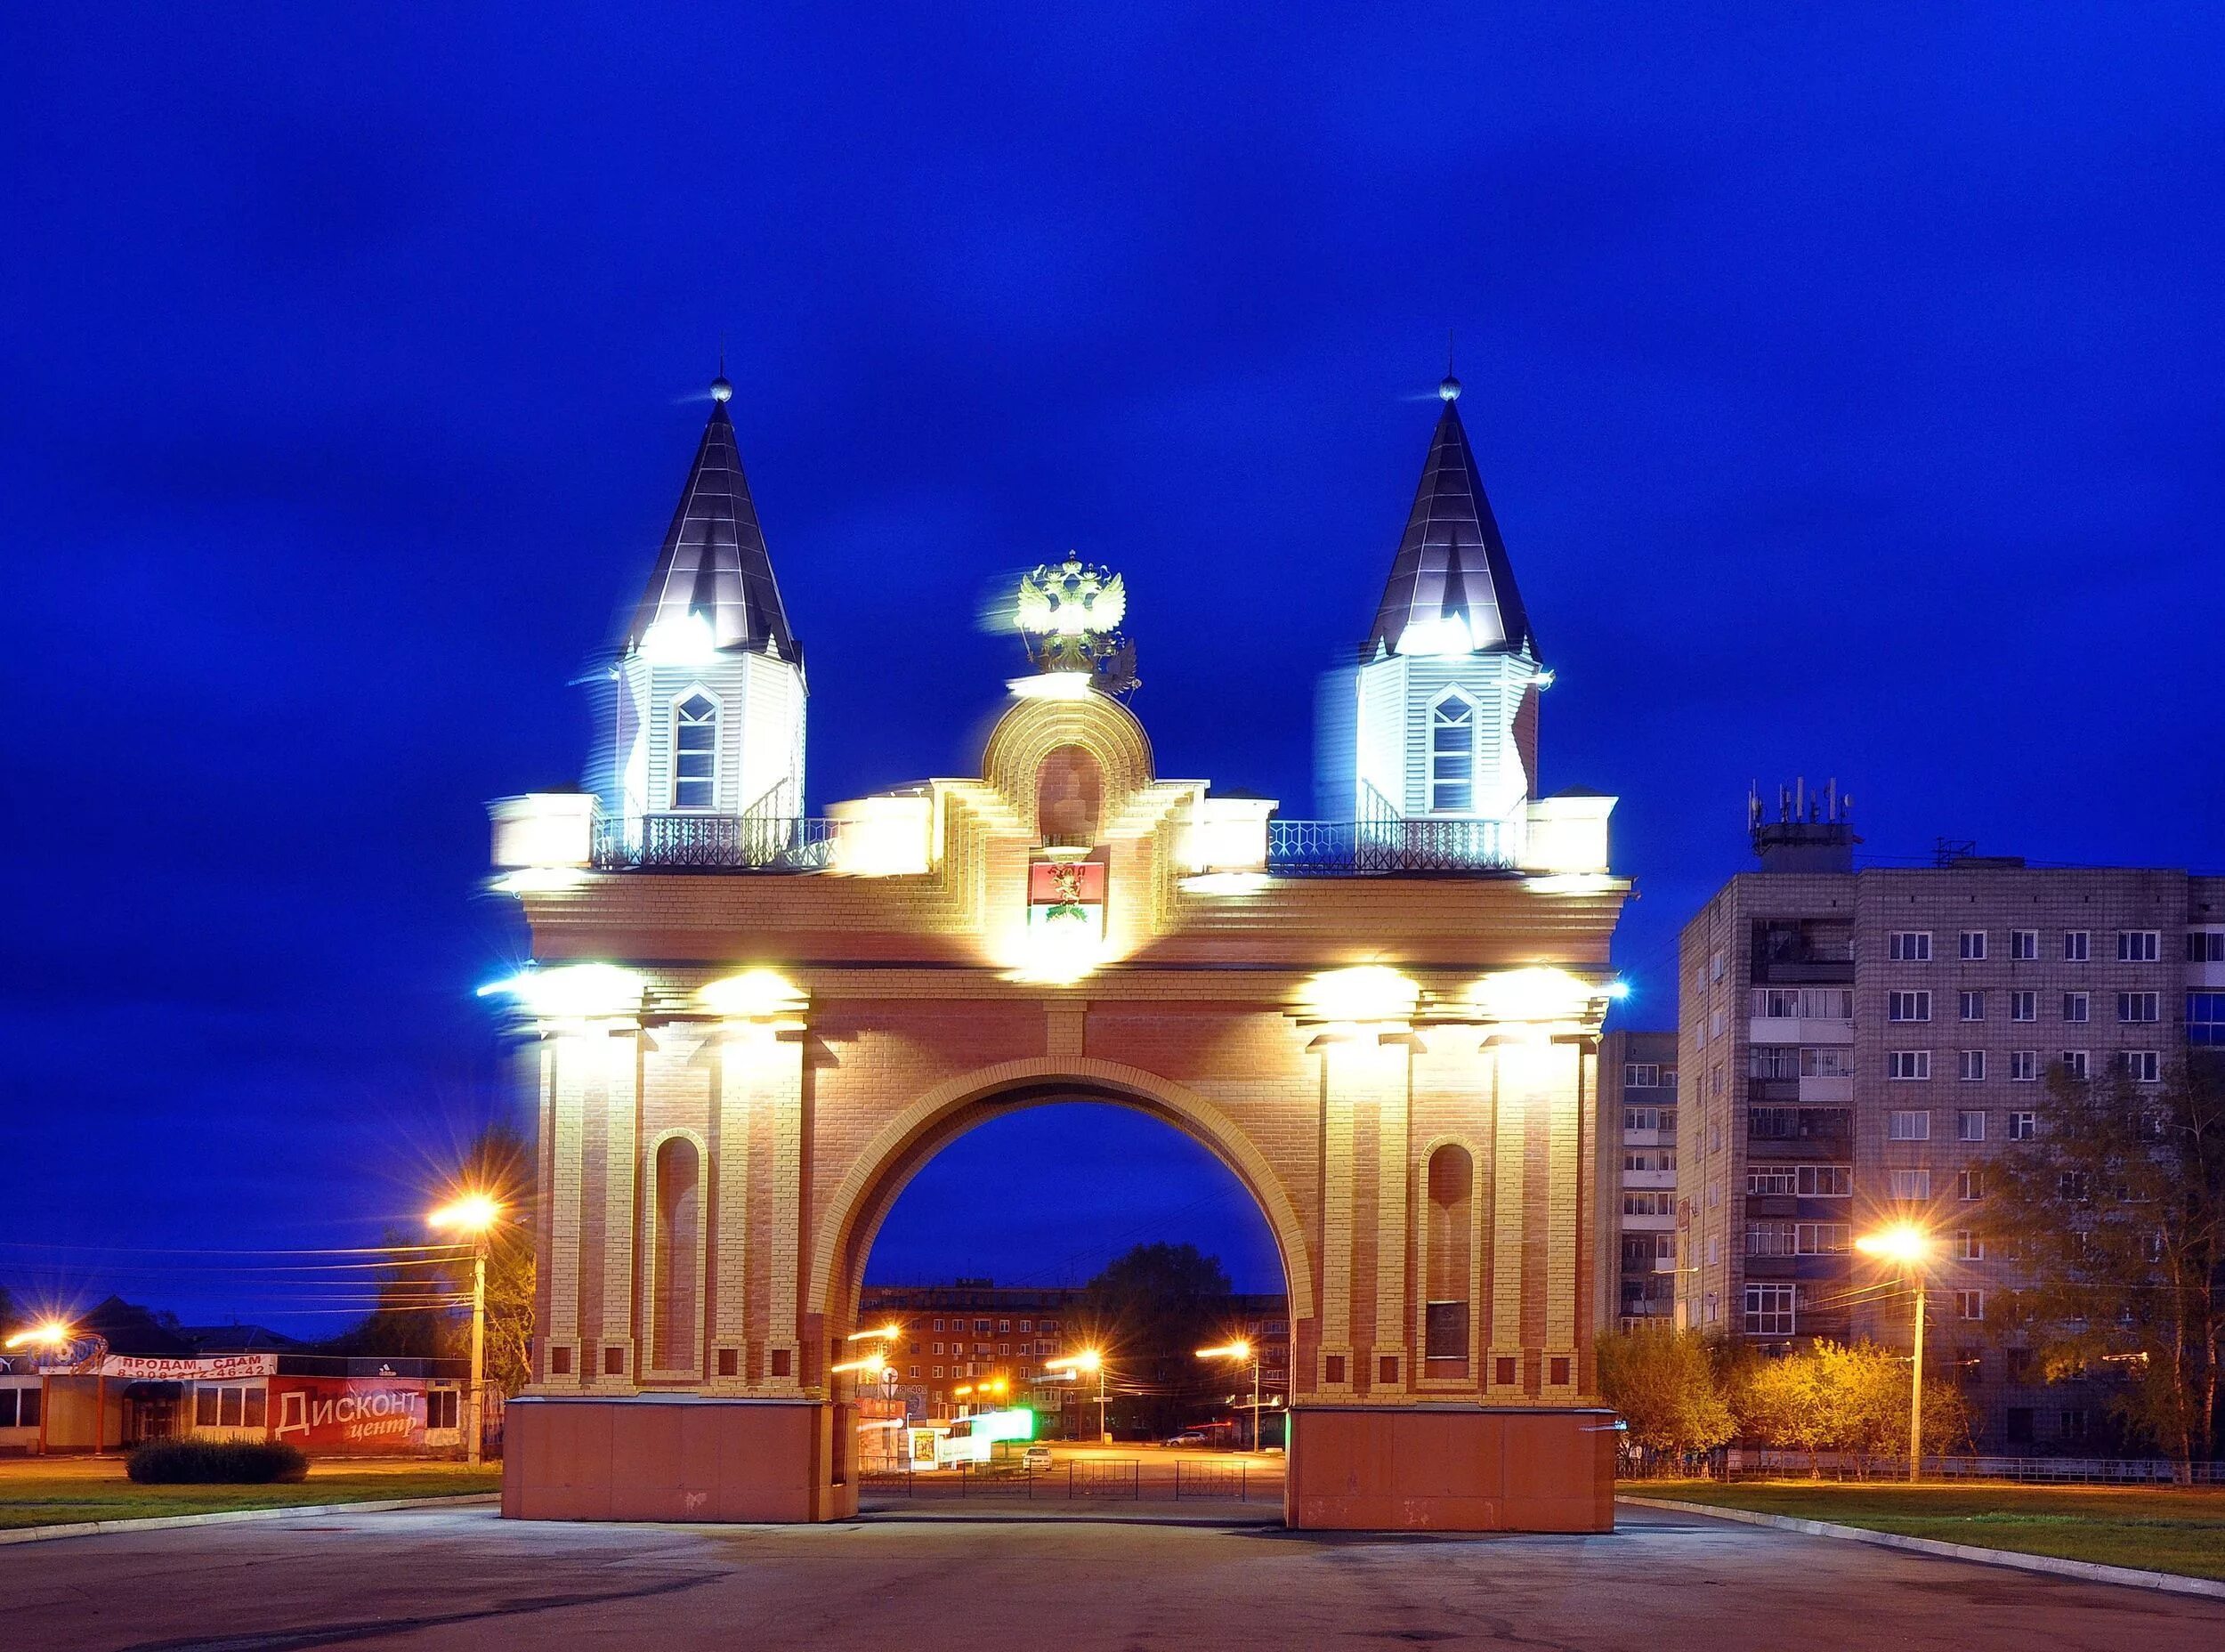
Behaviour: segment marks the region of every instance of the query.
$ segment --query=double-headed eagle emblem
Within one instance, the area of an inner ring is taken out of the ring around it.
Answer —
[[[1014,618],[1023,635],[1030,660],[1040,672],[1085,672],[1101,691],[1119,695],[1137,687],[1133,644],[1120,629],[1127,605],[1122,576],[1071,554],[1061,564],[1043,564],[1020,579]]]

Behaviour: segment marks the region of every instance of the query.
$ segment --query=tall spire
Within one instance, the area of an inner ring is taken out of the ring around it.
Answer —
[[[1365,652],[1446,653],[1527,649],[1534,655],[1537,648],[1504,546],[1456,408],[1462,386],[1453,374],[1449,370],[1437,389],[1443,406],[1412,506]]]
[[[727,407],[733,388],[724,376],[722,350],[719,375],[711,383],[711,411],[649,584],[626,636],[627,649],[639,649],[653,627],[698,619],[709,628],[712,647],[721,650],[767,650],[790,661],[798,658],[740,458]]]

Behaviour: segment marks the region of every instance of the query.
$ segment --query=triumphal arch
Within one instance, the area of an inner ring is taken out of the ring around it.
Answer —
[[[1252,1193],[1281,1250],[1293,1324],[1287,1517],[1299,1526],[1597,1531],[1611,1525],[1612,1418],[1596,1405],[1590,1302],[1610,1226],[1596,1204],[1596,1042],[1608,998],[1607,941],[1628,885],[1607,873],[1605,797],[1536,795],[1536,698],[1549,682],[1468,450],[1449,389],[1373,637],[1323,689],[1322,818],[1158,773],[1137,714],[1121,581],[1074,558],[1036,570],[1015,595],[1024,660],[975,773],[806,812],[803,801],[805,678],[719,395],[648,591],[599,691],[598,747],[587,787],[494,805],[498,884],[522,904],[534,962],[502,987],[538,1056],[538,1320],[531,1386],[507,1411],[504,1510],[511,1517],[805,1521],[857,1510],[853,1337],[867,1252],[906,1179],[946,1142],[1007,1109],[1084,1097],[1145,1110],[1205,1144]]]

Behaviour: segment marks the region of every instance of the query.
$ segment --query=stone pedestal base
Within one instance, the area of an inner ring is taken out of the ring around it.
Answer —
[[[1302,1529],[1389,1529],[1582,1533],[1612,1531],[1615,1449],[1614,1413],[1599,1409],[1439,1407],[1301,1406],[1291,1413],[1286,1503],[1288,1524]]]
[[[807,1522],[848,1518],[857,1511],[854,1475],[843,1473],[850,1454],[834,1436],[835,1407],[822,1402],[651,1396],[610,1398],[528,1396],[510,1401],[505,1414],[502,1514],[509,1518],[664,1521]]]

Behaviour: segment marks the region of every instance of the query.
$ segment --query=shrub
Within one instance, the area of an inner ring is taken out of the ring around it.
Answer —
[[[263,1484],[302,1481],[307,1474],[308,1460],[303,1453],[291,1445],[249,1442],[174,1440],[152,1442],[136,1447],[126,1461],[129,1479],[142,1484]]]

